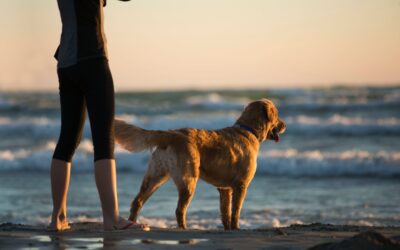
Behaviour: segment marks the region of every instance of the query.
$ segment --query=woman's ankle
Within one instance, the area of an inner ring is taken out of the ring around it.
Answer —
[[[65,223],[67,222],[67,218],[66,213],[60,212],[62,213],[55,213],[53,212],[51,219],[51,224],[60,224]]]

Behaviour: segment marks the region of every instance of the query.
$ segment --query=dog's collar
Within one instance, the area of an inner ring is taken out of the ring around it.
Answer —
[[[255,130],[248,126],[243,124],[237,123],[235,123],[234,127],[236,128],[240,128],[245,130],[251,133],[257,138],[258,138],[258,136]]]

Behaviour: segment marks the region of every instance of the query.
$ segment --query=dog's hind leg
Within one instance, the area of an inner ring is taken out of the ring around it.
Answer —
[[[239,224],[241,208],[246,194],[247,189],[247,185],[242,184],[238,184],[233,187],[232,202],[232,210],[231,225],[231,229],[236,230],[234,229],[239,229]]]
[[[163,184],[169,179],[168,173],[164,169],[156,168],[155,161],[150,161],[148,170],[145,175],[142,182],[141,187],[139,192],[133,201],[132,200],[131,206],[129,220],[136,222],[139,213],[144,204],[153,193]]]
[[[220,194],[220,205],[221,219],[225,230],[230,230],[231,228],[231,211],[232,193],[232,189],[230,188],[218,188],[218,190]]]
[[[177,187],[179,195],[179,198],[176,210],[175,212],[178,226],[179,228],[186,229],[186,212],[187,208],[191,201],[193,197],[198,178],[199,177],[187,177],[187,176],[184,178],[180,177],[179,179],[173,177],[175,183]]]

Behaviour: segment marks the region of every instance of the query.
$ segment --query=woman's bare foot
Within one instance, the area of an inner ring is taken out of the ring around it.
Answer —
[[[106,227],[104,227],[106,231],[113,230],[120,230],[135,229],[145,231],[150,231],[150,227],[148,225],[144,224],[142,224],[130,221],[131,220],[127,220],[121,217],[120,216],[118,220],[111,228],[110,226]]]
[[[48,225],[47,230],[50,231],[54,231],[58,232],[68,230],[71,228],[69,224],[66,220],[62,221],[52,222]]]

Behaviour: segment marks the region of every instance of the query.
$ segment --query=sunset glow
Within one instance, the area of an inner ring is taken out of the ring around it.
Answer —
[[[187,0],[135,0],[127,3],[111,0],[105,9],[106,30],[110,55],[110,63],[117,90],[157,90],[201,88],[237,88],[326,86],[337,84],[400,84],[400,2],[396,0],[379,1],[375,0],[331,1],[309,0],[305,1],[277,0],[205,0],[201,1]],[[59,41],[61,25],[56,1],[18,1],[9,0],[1,2],[0,23],[2,31],[0,42],[1,61],[0,90],[57,90],[56,62],[52,57]]]

